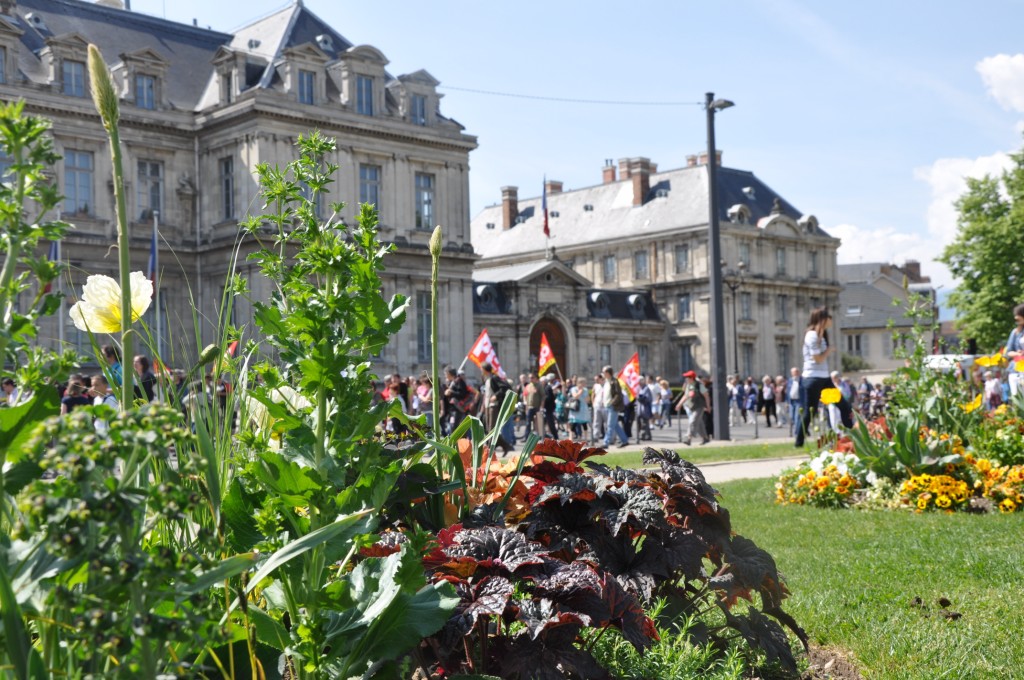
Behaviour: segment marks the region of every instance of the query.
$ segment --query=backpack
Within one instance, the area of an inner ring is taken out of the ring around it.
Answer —
[[[497,406],[503,404],[505,397],[508,392],[512,391],[512,385],[506,380],[495,374],[491,379],[491,390],[496,399]]]

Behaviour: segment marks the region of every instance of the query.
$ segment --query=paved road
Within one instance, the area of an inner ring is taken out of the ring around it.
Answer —
[[[777,458],[746,461],[704,463],[699,466],[709,483],[713,484],[737,479],[754,478],[764,478],[776,476],[783,470],[807,459],[806,455],[800,455],[798,450],[794,448],[794,455]],[[742,424],[730,428],[730,441],[711,440],[705,447],[724,447],[762,443],[773,444],[792,442],[787,426],[780,428],[765,428],[763,420],[758,423],[756,433],[753,424]],[[681,430],[679,419],[673,418],[672,426],[660,429],[652,428],[652,440],[639,442],[633,437],[628,446],[621,448],[614,444],[609,451],[641,451],[644,447],[667,448],[678,451],[685,460],[688,447],[680,442],[685,436],[686,422],[683,418]],[[692,444],[693,448],[701,448],[700,442]]]

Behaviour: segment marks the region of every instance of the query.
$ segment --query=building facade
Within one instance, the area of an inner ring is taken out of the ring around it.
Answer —
[[[472,221],[472,241],[481,258],[474,273],[477,302],[484,283],[495,289],[518,285],[517,275],[554,260],[576,276],[573,296],[566,287],[560,301],[546,301],[540,293],[489,317],[477,316],[477,331],[485,322],[496,329],[498,315],[507,320],[491,338],[501,346],[515,348],[515,366],[530,366],[538,351],[536,327],[555,327],[565,339],[566,363],[573,372],[592,373],[606,363],[621,367],[635,352],[641,353],[641,371],[677,377],[683,370],[711,371],[708,239],[708,171],[705,155],[688,157],[686,167],[662,172],[649,159],[640,157],[605,163],[600,185],[565,192],[560,182],[548,181],[545,188],[550,239],[544,235],[543,197],[520,200],[517,187],[502,187],[502,202],[482,210]],[[724,301],[728,371],[751,375],[788,373],[789,367],[800,364],[802,340],[810,309],[823,304],[835,309],[840,291],[836,258],[839,241],[821,229],[816,218],[796,209],[750,172],[718,167],[719,214],[726,283]],[[612,305],[604,318],[594,316],[593,296],[612,293],[625,294],[626,305]],[[648,299],[657,315],[638,320],[630,310],[629,299],[642,307]],[[841,323],[832,334],[841,335]]]
[[[440,114],[438,81],[425,70],[394,77],[386,71],[387,59],[376,47],[352,44],[298,1],[231,34],[173,22],[124,10],[116,0],[95,3],[78,0],[3,0],[0,4],[0,97],[25,100],[27,112],[52,119],[55,144],[63,159],[53,173],[64,194],[63,217],[74,225],[61,247],[71,269],[65,292],[80,291],[88,274],[116,275],[116,227],[109,144],[91,99],[86,63],[87,44],[96,44],[110,66],[121,97],[121,124],[133,268],[146,271],[154,222],[159,230],[162,345],[167,365],[183,365],[196,352],[195,322],[203,343],[213,341],[231,269],[249,281],[254,298],[267,299],[270,287],[245,259],[258,245],[251,239],[239,239],[237,222],[262,208],[254,172],[259,163],[283,166],[297,156],[296,139],[314,129],[337,139],[337,152],[326,160],[341,168],[321,207],[326,219],[329,202],[346,201],[348,208],[337,218],[352,221],[360,202],[374,203],[380,212],[381,238],[397,247],[386,260],[384,295],[400,293],[410,296],[409,321],[379,358],[379,370],[412,372],[429,367],[429,347],[424,347],[423,314],[429,329],[429,237],[435,224],[445,224],[440,325],[447,330],[439,350],[443,359],[457,360],[472,341],[472,270],[475,259],[469,231],[468,155],[477,143],[459,123]],[[236,299],[228,322],[251,330],[252,308],[244,299]],[[65,340],[91,354],[90,339],[66,323]],[[40,333],[55,342],[61,332],[55,320]]]
[[[898,355],[898,349],[908,347],[907,337],[914,326],[914,320],[905,313],[909,296],[913,293],[919,294],[931,303],[931,317],[923,320],[926,324],[937,318],[936,293],[929,276],[922,276],[919,262],[910,260],[902,266],[880,262],[839,265],[839,273],[842,289],[838,311],[845,333],[840,349],[847,365],[856,366],[859,373],[881,377],[887,375],[905,363]],[[925,339],[927,346],[934,346],[937,339],[928,335]]]

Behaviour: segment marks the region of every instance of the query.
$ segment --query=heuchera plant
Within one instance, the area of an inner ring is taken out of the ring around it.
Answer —
[[[709,617],[687,631],[695,643],[727,646],[730,628],[768,659],[792,671],[797,668],[781,621],[806,645],[806,635],[780,605],[787,593],[771,556],[748,539],[733,535],[728,513],[697,468],[670,451],[645,450],[644,463],[661,465],[661,473],[636,472],[583,461],[605,452],[577,442],[545,440],[536,447],[536,454],[555,458],[524,467],[523,475],[534,480],[526,496],[530,507],[524,517],[504,516],[511,525],[471,522],[440,531],[437,546],[423,561],[431,580],[453,583],[461,601],[441,632],[428,638],[418,653],[426,672],[492,674],[505,678],[598,678],[609,677],[591,653],[595,641],[612,629],[641,651],[659,636],[654,623],[644,609],[663,599],[662,618],[699,615],[716,608],[725,624],[714,625]],[[751,603],[742,609],[735,606],[741,597]],[[760,595],[761,607],[753,606],[754,594]]]

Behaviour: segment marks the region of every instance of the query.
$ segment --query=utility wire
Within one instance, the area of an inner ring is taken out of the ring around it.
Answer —
[[[442,89],[479,94],[531,100],[586,104],[630,106],[705,106],[704,102],[639,101],[605,100],[568,98],[511,93],[459,87],[444,85],[440,85],[438,89]]]

